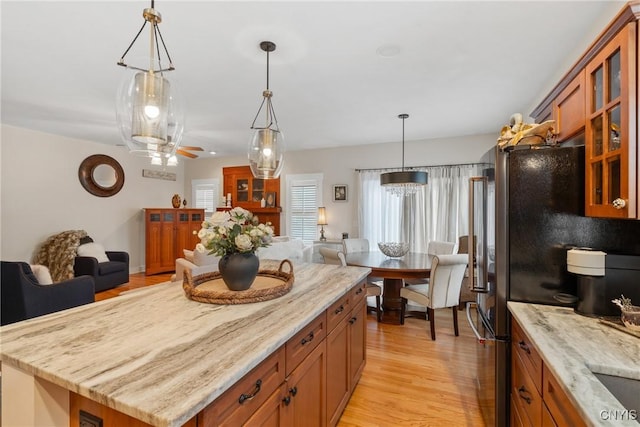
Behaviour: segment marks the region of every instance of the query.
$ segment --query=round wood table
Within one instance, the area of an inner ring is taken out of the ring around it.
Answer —
[[[384,285],[382,299],[382,307],[383,311],[381,321],[385,323],[400,324],[400,315],[401,305],[400,290],[403,286],[403,279],[409,279],[428,278],[430,275],[432,255],[410,252],[400,258],[391,258],[380,252],[357,252],[346,254],[346,265],[366,267],[371,269],[370,277],[382,277]]]

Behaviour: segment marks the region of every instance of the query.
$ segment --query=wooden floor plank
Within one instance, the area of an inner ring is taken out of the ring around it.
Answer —
[[[340,419],[337,427],[389,427],[393,426],[426,427],[453,426],[484,427],[483,421],[475,393],[476,359],[476,346],[474,337],[465,317],[459,312],[460,336],[454,337],[451,309],[436,310],[436,341],[431,341],[428,322],[423,319],[407,318],[404,325],[389,325],[376,322],[374,313],[369,314],[367,321],[367,361],[362,377]],[[96,301],[114,297],[125,291],[168,281],[172,274],[161,274],[149,276],[140,273],[130,275],[130,283],[96,294]]]

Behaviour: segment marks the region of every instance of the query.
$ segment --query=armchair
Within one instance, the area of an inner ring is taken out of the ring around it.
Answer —
[[[24,320],[94,302],[95,298],[94,281],[92,277],[85,276],[74,278],[60,282],[47,285],[40,285],[28,264],[24,262],[14,262],[2,261],[0,265],[1,274],[0,305],[0,324],[4,325]]]
[[[84,275],[92,276],[95,282],[95,292],[98,292],[113,288],[121,284],[129,282],[129,255],[127,252],[115,251],[104,251],[109,261],[98,262],[98,258],[87,256],[76,256],[74,262],[74,274],[76,277]]]

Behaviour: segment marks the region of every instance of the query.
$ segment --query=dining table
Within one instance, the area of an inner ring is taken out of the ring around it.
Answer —
[[[381,252],[370,251],[368,252],[355,252],[345,254],[347,265],[352,266],[366,267],[371,269],[370,278],[383,278],[382,309],[381,323],[400,324],[400,314],[402,303],[399,290],[404,286],[404,279],[414,279],[429,278],[432,260],[434,256],[426,253],[410,252],[401,257],[389,257]]]

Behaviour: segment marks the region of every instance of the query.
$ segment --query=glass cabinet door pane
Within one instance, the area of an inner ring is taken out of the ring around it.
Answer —
[[[612,101],[616,99],[620,96],[621,86],[621,76],[620,53],[618,49],[608,60],[608,71],[609,69],[608,78],[608,102]]]
[[[608,192],[608,203],[611,204],[616,199],[621,197],[620,184],[621,186],[621,171],[620,158],[616,157],[608,161],[608,181],[609,185]]]
[[[592,190],[593,192],[592,197],[593,203],[598,205],[602,204],[602,185],[603,187],[602,178],[602,162],[597,162],[592,165],[592,173],[593,185]]]
[[[593,151],[592,156],[599,156],[603,154],[603,119],[600,115],[592,119],[592,131]]]
[[[608,151],[613,151],[619,149],[621,145],[621,136],[620,131],[621,127],[621,122],[620,105],[617,105],[608,112],[609,134],[609,144]]]
[[[592,73],[592,102],[593,108],[591,112],[594,112],[602,108],[603,102],[603,67],[601,66]]]

